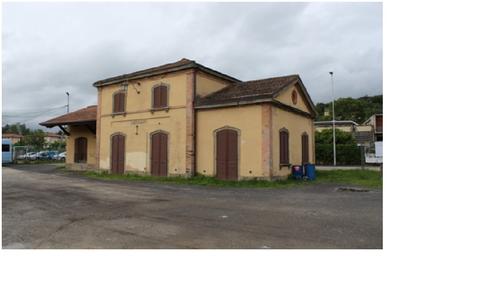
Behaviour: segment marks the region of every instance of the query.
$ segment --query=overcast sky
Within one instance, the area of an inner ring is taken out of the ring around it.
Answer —
[[[34,124],[64,113],[65,109],[46,110],[66,105],[66,91],[71,93],[70,111],[96,103],[96,90],[91,84],[97,80],[175,61],[184,57],[242,80],[250,80],[299,73],[314,102],[325,102],[332,98],[329,71],[335,72],[335,98],[382,94],[382,3],[191,3],[187,4],[163,3],[3,3],[2,82],[3,124],[19,121]]]

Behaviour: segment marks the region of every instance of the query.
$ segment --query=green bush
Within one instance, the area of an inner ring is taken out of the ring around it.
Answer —
[[[361,155],[360,148],[358,147],[352,134],[338,130],[336,130],[336,145],[337,165],[361,165]],[[320,132],[316,132],[315,138],[316,152],[316,164],[323,165],[333,165],[333,149],[332,145],[333,141],[332,130],[328,129]]]
[[[361,161],[360,148],[355,144],[336,144],[336,156],[338,165],[360,165]],[[316,144],[316,164],[323,165],[333,165],[333,149],[332,144]]]

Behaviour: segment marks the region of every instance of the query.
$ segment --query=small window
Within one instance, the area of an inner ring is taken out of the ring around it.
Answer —
[[[297,104],[297,92],[294,90],[292,93],[292,101],[294,105]]]
[[[289,165],[289,134],[287,130],[283,129],[279,132],[280,138],[280,165]]]
[[[166,108],[168,105],[168,87],[165,85],[161,85],[153,88],[152,107],[153,109]]]
[[[121,113],[125,112],[125,94],[124,92],[120,92],[113,95],[113,113]]]
[[[75,139],[74,156],[74,163],[86,163],[87,161],[87,139],[83,137],[78,137],[80,138]]]
[[[302,136],[302,163],[308,163],[309,161],[309,139],[307,133],[303,133]]]
[[[10,152],[10,145],[8,144],[2,144],[2,152]]]

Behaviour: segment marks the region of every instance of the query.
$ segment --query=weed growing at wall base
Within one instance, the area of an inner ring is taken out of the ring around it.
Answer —
[[[132,174],[133,173],[121,175],[104,172],[85,172],[84,175],[92,178],[108,180],[142,181],[159,182],[172,184],[191,185],[218,187],[264,188],[283,188],[316,185],[325,185],[329,184],[337,186],[342,185],[356,186],[375,189],[382,189],[382,179],[379,172],[367,170],[337,170],[333,171],[317,171],[317,181],[301,181],[291,179],[270,181],[253,179],[254,180],[229,181],[221,180],[211,177],[199,175],[191,178],[181,177],[156,177],[148,175]]]

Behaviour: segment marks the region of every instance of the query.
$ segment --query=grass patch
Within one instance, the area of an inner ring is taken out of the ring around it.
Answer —
[[[267,180],[252,180],[230,181],[221,180],[211,177],[199,175],[189,178],[180,176],[164,177],[156,177],[148,175],[143,175],[130,173],[122,175],[111,174],[107,172],[101,172],[89,171],[84,173],[87,177],[109,180],[143,181],[158,182],[177,184],[222,187],[242,187],[265,188],[275,188],[296,186],[306,183],[302,181],[286,180],[265,181]]]
[[[382,189],[383,181],[380,172],[376,171],[368,170],[360,170],[343,170],[321,171],[316,171],[317,175],[317,181],[320,182],[340,184],[351,185],[370,188]]]
[[[382,179],[379,172],[366,170],[337,170],[333,171],[317,171],[317,181],[302,181],[290,179],[269,181],[265,180],[252,180],[230,181],[219,180],[213,177],[198,175],[191,178],[179,177],[154,177],[149,175],[131,174],[118,175],[105,172],[88,171],[83,174],[89,177],[98,179],[111,180],[138,181],[145,182],[157,182],[174,184],[191,185],[221,187],[263,188],[283,188],[301,186],[313,185],[318,183],[340,185],[347,185],[371,188],[382,188]]]

